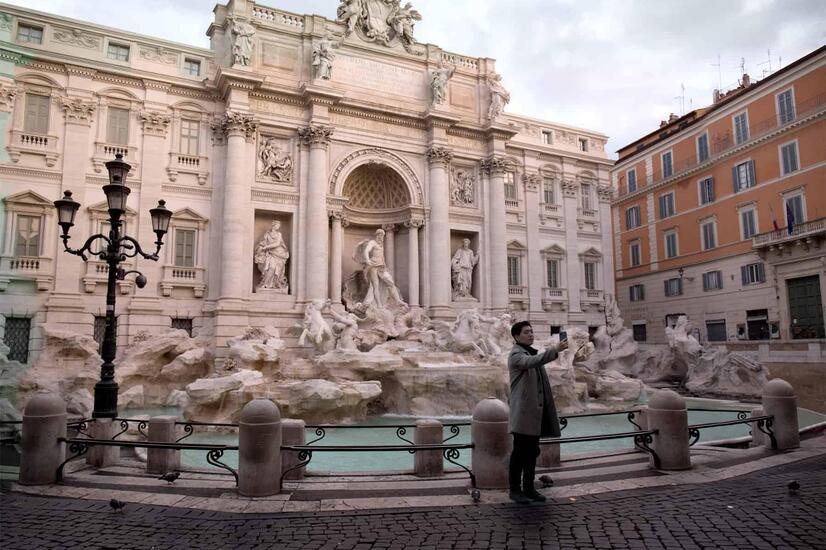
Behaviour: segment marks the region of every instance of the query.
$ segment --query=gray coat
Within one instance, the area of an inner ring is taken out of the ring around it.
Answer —
[[[554,360],[558,355],[556,351],[549,350],[533,355],[516,343],[509,354],[508,365],[510,380],[510,406],[509,429],[511,433],[545,437],[560,437],[559,423],[548,377],[544,365]],[[543,427],[543,414],[546,418]]]

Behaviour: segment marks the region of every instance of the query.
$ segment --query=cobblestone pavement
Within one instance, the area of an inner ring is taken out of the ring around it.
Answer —
[[[826,455],[714,483],[663,487],[601,494],[538,505],[486,505],[390,511],[312,513],[308,514],[247,515],[135,504],[129,504],[123,513],[110,511],[107,502],[35,497],[5,492],[0,496],[0,545],[4,550],[50,548],[129,549],[257,548],[314,549],[532,549],[555,548],[583,550],[604,548],[653,549],[771,549],[826,548]],[[796,479],[802,488],[792,495],[786,484]]]

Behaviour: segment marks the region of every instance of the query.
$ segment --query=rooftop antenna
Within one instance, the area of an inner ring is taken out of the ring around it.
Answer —
[[[721,65],[720,60],[720,55],[718,52],[717,57],[717,62],[716,64],[712,64],[710,65],[717,68],[718,76],[718,90],[722,89]]]
[[[771,58],[771,53],[770,49],[767,49],[767,54],[768,56],[767,61],[762,62],[757,64],[761,66],[766,65],[768,66],[762,70],[762,76],[764,77],[772,73]]]
[[[685,87],[683,83],[681,83],[681,93],[679,96],[675,96],[674,99],[679,99],[681,103],[681,113],[680,111],[681,116],[685,114]]]

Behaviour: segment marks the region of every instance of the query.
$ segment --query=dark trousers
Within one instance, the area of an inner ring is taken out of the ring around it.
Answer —
[[[513,433],[513,449],[510,457],[509,468],[509,484],[511,490],[523,490],[530,491],[534,490],[534,480],[537,457],[540,455],[539,436],[535,436]]]

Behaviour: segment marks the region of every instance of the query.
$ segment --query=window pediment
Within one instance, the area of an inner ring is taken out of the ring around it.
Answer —
[[[87,212],[88,210],[94,219],[109,219],[108,202],[104,201],[87,207]],[[132,207],[127,206],[123,216],[125,218],[133,218],[138,214]]]
[[[3,202],[10,207],[19,206],[34,206],[39,207],[54,208],[53,202],[38,194],[28,190],[4,197]]]
[[[604,255],[598,250],[596,248],[590,247],[578,255],[585,261],[590,260],[600,260]]]
[[[558,245],[552,244],[541,251],[541,254],[547,259],[562,259],[565,255],[565,249]]]

